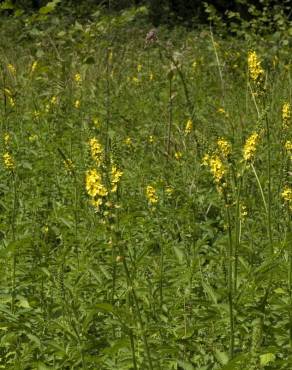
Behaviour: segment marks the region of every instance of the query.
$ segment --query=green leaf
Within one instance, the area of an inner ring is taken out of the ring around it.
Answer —
[[[275,356],[273,353],[265,353],[267,354],[260,355],[260,362],[261,366],[264,366],[271,362],[274,362],[276,357]]]
[[[220,363],[222,365],[224,365],[228,363],[229,357],[228,359],[228,354],[225,352],[220,351],[216,349],[214,354],[216,358]]]
[[[195,369],[193,365],[192,364],[188,362],[178,361],[177,364],[178,365],[184,370],[193,370]]]
[[[60,3],[61,0],[54,0],[50,2],[45,6],[40,8],[39,11],[40,14],[45,15],[51,13],[55,8],[58,3]]]
[[[97,310],[98,310],[106,312],[114,313],[115,311],[114,307],[111,304],[107,303],[99,303],[94,306]]]

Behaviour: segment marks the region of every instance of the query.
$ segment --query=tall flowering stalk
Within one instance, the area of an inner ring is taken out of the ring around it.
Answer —
[[[249,76],[252,81],[256,84],[258,85],[263,81],[264,75],[264,71],[261,65],[261,62],[258,56],[255,51],[250,51],[248,54],[248,66]]]
[[[229,315],[230,334],[229,353],[230,358],[233,358],[234,352],[234,310],[233,305],[234,285],[233,281],[234,271],[234,250],[232,236],[232,223],[230,207],[230,203],[227,192],[227,180],[228,168],[226,161],[231,153],[231,145],[225,138],[219,138],[217,142],[217,150],[213,155],[206,154],[203,158],[202,164],[208,167],[219,194],[224,199],[228,228],[228,238],[229,242],[228,247],[228,293]]]

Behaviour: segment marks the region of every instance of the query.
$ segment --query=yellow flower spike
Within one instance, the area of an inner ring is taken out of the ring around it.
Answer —
[[[52,105],[56,105],[57,103],[57,97],[56,96],[52,96],[50,100],[50,104]]]
[[[260,139],[260,135],[258,133],[254,132],[246,141],[243,150],[243,156],[245,161],[252,161],[254,158],[256,152],[256,148]]]
[[[81,108],[80,107],[80,100],[76,100],[74,103],[74,107],[77,109]]]
[[[152,72],[150,72],[149,75],[149,80],[152,81],[154,80],[154,76]]]
[[[133,144],[132,139],[129,137],[127,137],[124,141],[125,144],[129,147],[131,147]]]
[[[139,64],[137,66],[137,71],[139,74],[142,70],[142,66],[143,65]]]
[[[154,205],[158,203],[158,196],[157,196],[155,188],[152,186],[148,185],[146,188],[146,194],[148,201],[150,205]]]
[[[74,79],[77,84],[80,84],[82,81],[81,74],[80,73],[76,73],[74,76]]]
[[[98,167],[101,165],[103,156],[103,150],[102,146],[95,137],[89,140],[89,142],[90,150],[92,159],[94,160]]]
[[[11,138],[9,133],[7,132],[5,133],[4,134],[4,145],[7,147]]]
[[[9,152],[7,152],[3,154],[3,159],[4,165],[9,171],[13,171],[14,167],[15,169],[15,164],[14,160]]]
[[[220,153],[224,158],[228,158],[228,157],[231,153],[232,148],[230,143],[224,138],[219,138],[217,141],[217,145],[219,149]]]
[[[149,143],[152,144],[154,143],[155,139],[156,138],[152,135],[149,135],[148,140]]]
[[[288,186],[285,186],[285,187],[282,193],[281,194],[282,197],[284,201],[288,206],[291,211],[292,209],[292,188]]]
[[[15,105],[15,99],[13,97],[9,96],[8,95],[8,100],[10,104],[11,107],[14,107]]]
[[[174,190],[173,187],[169,186],[168,185],[165,189],[165,192],[168,198],[171,198],[173,194]]]
[[[290,152],[291,151],[292,153],[292,141],[288,140],[287,140],[284,146],[287,151]]]
[[[86,190],[89,196],[93,198],[98,197],[96,196],[103,197],[104,197],[108,195],[108,191],[102,183],[102,179],[100,174],[98,173],[96,169],[91,169],[93,170],[88,170],[86,173]]]
[[[255,51],[250,51],[248,54],[248,69],[250,78],[253,82],[258,83],[263,80],[264,75],[264,71],[262,67],[261,66],[261,62],[257,55]]]
[[[94,117],[92,120],[95,127],[98,128],[100,126],[100,122],[99,122],[98,118]]]
[[[223,108],[221,107],[217,109],[217,112],[222,115],[226,117],[227,119],[229,116],[228,112],[225,112],[227,111]]]
[[[14,65],[10,63],[7,65],[7,67],[8,69],[11,74],[15,76],[16,74],[16,69]]]
[[[192,120],[189,119],[186,124],[185,129],[184,131],[186,135],[190,133],[191,133],[191,132],[193,128],[193,124]]]
[[[103,202],[102,198],[97,198],[99,199],[92,199],[91,201],[91,205],[95,208],[97,212],[100,210],[100,206],[101,206]]]
[[[124,173],[120,170],[114,165],[113,164],[111,171],[111,192],[113,193],[117,192],[117,186],[120,181],[121,178],[123,174]]]
[[[291,119],[291,106],[289,102],[285,102],[282,107],[282,117],[283,127],[284,129],[288,129],[289,128],[289,124]]]
[[[38,63],[37,61],[34,61],[31,66],[31,73],[34,73],[35,69],[36,70]]]
[[[239,210],[240,214],[239,216],[241,221],[243,222],[246,218],[248,214],[247,209],[247,208],[244,204],[240,204],[240,208]]]
[[[30,135],[28,139],[29,139],[30,142],[35,142],[38,138],[38,137],[35,133],[34,135]]]
[[[217,183],[217,184],[221,182],[223,178],[226,173],[226,170],[224,165],[219,157],[220,156],[215,155],[210,157],[209,162],[210,172],[212,173],[215,183]]]
[[[67,159],[63,161],[65,168],[71,175],[74,171],[75,166],[72,160],[71,159]]]

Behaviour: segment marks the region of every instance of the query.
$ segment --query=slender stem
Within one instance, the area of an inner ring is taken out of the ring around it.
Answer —
[[[264,194],[263,189],[262,187],[256,171],[254,166],[251,162],[251,166],[257,181],[259,187],[263,202],[266,213],[267,216],[268,214],[268,209]]]
[[[229,351],[229,355],[230,359],[232,359],[234,355],[234,319],[233,296],[233,245],[231,229],[232,227],[231,222],[231,218],[229,204],[228,205],[226,194],[224,194],[225,200],[225,204],[227,217],[228,229],[228,237],[229,241],[228,256],[228,293],[229,315],[230,334]]]
[[[271,256],[273,253],[272,230],[271,225],[271,149],[270,132],[270,128],[268,116],[269,115],[265,114],[266,125],[267,135],[267,141],[268,147],[267,151],[268,157],[268,166],[267,170],[268,174],[268,211],[267,215],[268,229],[268,234],[270,246],[270,250]]]
[[[167,158],[169,158],[170,152],[171,138],[171,134],[173,119],[172,113],[173,109],[172,96],[172,77],[170,77],[169,80],[169,117],[168,124],[167,143]]]
[[[211,24],[210,27],[210,33],[213,47],[215,55],[218,68],[221,83],[222,95],[223,107],[225,104],[224,105],[225,96],[225,89],[223,77],[222,71],[220,67],[220,62],[216,47],[216,45],[214,39]]]
[[[240,180],[237,193],[236,206],[236,223],[235,234],[234,255],[234,276],[233,283],[234,293],[236,293],[237,287],[238,264],[238,252],[240,241],[241,226],[240,215],[240,196],[242,183],[242,179],[240,179]]]
[[[14,313],[15,299],[16,293],[15,295],[16,285],[16,267],[17,263],[16,252],[15,248],[13,252],[12,269],[12,286],[11,307],[11,312]],[[11,223],[12,233],[12,237],[13,243],[15,240],[15,228],[16,208],[17,197],[16,186],[16,181],[15,174],[14,172],[12,173],[13,179],[13,193],[14,191],[13,203],[12,218]]]
[[[129,334],[130,338],[131,349],[132,353],[133,365],[133,369],[136,370],[138,369],[137,364],[137,362],[135,352],[135,345],[134,338],[132,330],[131,330]]]
[[[123,258],[123,264],[129,286],[130,287],[134,303],[136,310],[138,320],[140,328],[142,332],[142,336],[143,340],[149,365],[149,369],[152,370],[154,369],[152,362],[152,360],[150,354],[150,350],[147,338],[145,331],[141,313],[137,296],[134,288],[133,285],[126,260],[126,258]]]
[[[160,309],[162,309],[163,301],[163,278],[164,260],[164,255],[163,246],[161,242],[160,245],[160,252],[161,250],[160,259],[160,282],[159,286],[160,300]]]

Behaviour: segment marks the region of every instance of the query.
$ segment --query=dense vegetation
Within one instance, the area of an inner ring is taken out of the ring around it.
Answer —
[[[0,18],[0,115],[1,119],[0,218],[0,369],[113,369],[210,370],[292,369],[292,203],[291,166],[292,157],[291,116],[291,29],[284,13],[278,13],[280,22],[273,34],[269,34],[260,17],[228,25],[209,10],[213,26],[191,29],[161,26],[155,30],[149,22],[149,7],[128,8],[112,14],[98,6],[87,18],[80,16],[82,8],[56,10],[59,2],[55,1],[28,14],[15,5]],[[236,37],[226,35],[231,28]]]

